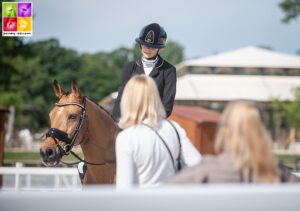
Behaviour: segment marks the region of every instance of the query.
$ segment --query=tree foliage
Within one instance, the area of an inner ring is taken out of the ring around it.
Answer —
[[[110,52],[100,52],[93,54],[80,54],[74,50],[62,47],[57,39],[51,39],[28,43],[23,43],[20,38],[0,37],[0,106],[5,106],[14,105],[17,109],[17,127],[28,127],[32,129],[37,129],[48,125],[48,114],[50,109],[57,100],[52,87],[52,83],[54,79],[58,80],[65,90],[69,90],[71,81],[74,80],[78,83],[84,95],[97,102],[112,92],[117,90],[120,76],[124,66],[128,62],[140,56],[139,47],[135,45],[131,48],[127,48],[121,47]],[[183,56],[183,53],[180,45],[175,42],[170,42],[170,50],[165,52],[165,58],[172,63],[179,63]]]
[[[282,21],[286,23],[288,23],[292,20],[296,20],[297,18],[300,14],[300,0],[283,0],[279,5],[280,8],[284,11],[285,15],[285,16]]]
[[[161,52],[161,56],[167,60],[170,63],[174,65],[178,64],[179,63],[183,60],[184,56],[184,48],[179,43],[172,40],[171,40],[167,42],[166,48],[162,49]]]
[[[274,120],[277,131],[281,128],[290,129],[290,134],[292,130],[297,132],[300,128],[300,87],[299,87],[295,89],[294,88],[293,93],[294,99],[291,101],[282,101],[279,99],[274,99],[272,102],[272,107],[274,111]],[[295,139],[295,137],[290,138]],[[292,135],[294,136],[297,134]]]

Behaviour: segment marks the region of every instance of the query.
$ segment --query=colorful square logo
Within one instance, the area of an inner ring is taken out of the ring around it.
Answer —
[[[24,2],[22,3],[18,3],[18,17],[32,17],[32,11],[31,6],[32,8],[32,3]]]
[[[9,18],[4,18],[3,21],[3,31],[11,31],[9,32],[17,31],[17,18],[15,17],[11,17]]]
[[[12,37],[13,36],[32,36],[33,14],[33,6],[32,2],[2,2],[2,36]]]
[[[3,9],[2,13],[4,17],[17,17],[17,3],[7,2],[3,2],[2,7],[2,11]]]

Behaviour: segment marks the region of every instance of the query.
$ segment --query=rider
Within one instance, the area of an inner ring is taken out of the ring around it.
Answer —
[[[144,74],[148,75],[154,79],[158,88],[160,97],[166,112],[166,117],[170,116],[172,111],[176,92],[176,71],[175,67],[162,58],[159,54],[160,49],[165,48],[167,38],[167,34],[163,27],[156,23],[152,23],[143,27],[139,35],[140,36],[134,40],[140,45],[141,54],[141,58],[138,59],[127,64],[124,68],[119,86],[118,92],[118,96],[116,100],[112,115],[116,121],[119,121],[120,115],[120,103],[124,88],[126,84],[133,75],[140,74]]]

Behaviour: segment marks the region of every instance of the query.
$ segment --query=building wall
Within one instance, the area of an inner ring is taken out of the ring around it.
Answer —
[[[200,142],[200,153],[203,154],[215,154],[214,145],[214,141],[217,130],[217,123],[213,123],[207,122],[199,125],[201,133],[200,140],[197,141]]]
[[[216,131],[216,127],[217,123],[210,123],[208,122],[198,123],[194,121],[172,114],[170,118],[171,119],[175,121],[182,126],[185,130],[189,139],[190,139],[193,144],[201,154],[214,154],[214,148],[213,146],[215,133]]]

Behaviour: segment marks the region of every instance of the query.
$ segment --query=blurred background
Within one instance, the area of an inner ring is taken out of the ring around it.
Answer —
[[[219,116],[227,102],[238,99],[245,99],[257,101],[263,112],[266,124],[274,140],[274,151],[278,157],[295,170],[300,149],[299,143],[300,109],[300,27],[299,19],[300,2],[296,0],[254,0],[250,1],[236,0],[221,1],[215,0],[157,1],[159,0],[146,1],[130,0],[126,1],[66,0],[33,0],[33,37],[0,37],[0,90],[1,150],[2,164],[8,166],[20,162],[30,166],[42,166],[39,156],[39,147],[42,142],[42,136],[49,127],[49,112],[57,100],[52,88],[53,79],[59,80],[65,90],[69,90],[71,81],[76,80],[82,92],[96,102],[100,102],[108,111],[112,109],[120,77],[124,64],[140,56],[138,47],[134,41],[143,26],[155,22],[163,26],[168,35],[167,47],[160,52],[164,58],[177,67],[178,80],[175,106],[171,118],[179,122],[186,130],[193,143],[202,154],[213,154],[213,140]]]

